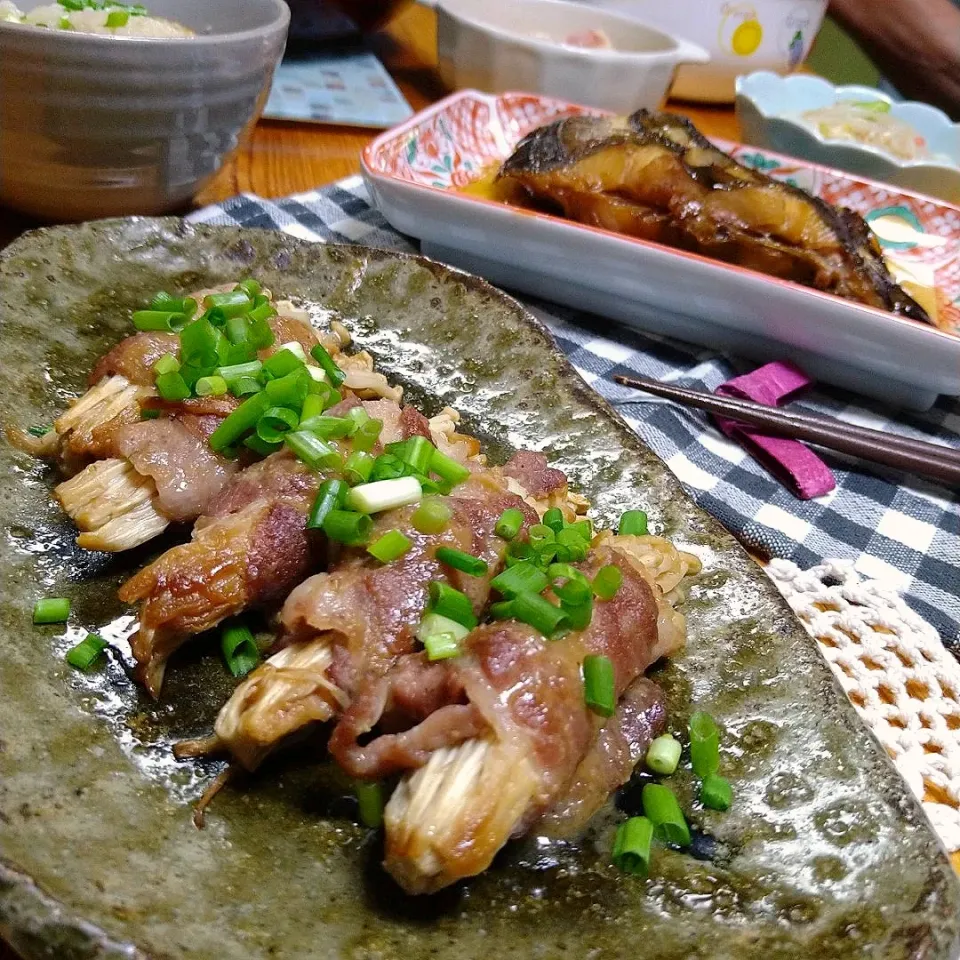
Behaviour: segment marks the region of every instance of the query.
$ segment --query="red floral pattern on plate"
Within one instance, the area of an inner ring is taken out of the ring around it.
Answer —
[[[573,104],[533,95],[509,93],[494,97],[466,90],[449,98],[380,137],[363,152],[366,164],[373,173],[451,192],[451,201],[464,203],[485,202],[459,193],[460,189],[495,163],[503,162],[521,138],[535,128],[559,116],[595,112]],[[895,187],[856,179],[841,172],[752,147],[716,139],[717,145],[745,164],[759,168],[769,175],[808,190],[834,205],[849,207],[868,219],[882,211],[904,216],[918,230],[943,242],[936,244],[895,244],[898,260],[923,264],[933,269],[940,302],[940,324],[960,332],[960,208],[916,195],[901,192]]]

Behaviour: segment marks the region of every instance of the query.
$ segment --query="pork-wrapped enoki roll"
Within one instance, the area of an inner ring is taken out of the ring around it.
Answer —
[[[141,544],[162,532],[171,523],[189,523],[200,517],[241,466],[240,460],[232,460],[213,451],[208,442],[211,434],[238,403],[233,397],[189,399],[171,404],[151,397],[143,401],[143,409],[156,410],[157,418],[128,420],[122,413],[93,432],[109,437],[110,458],[97,460],[55,488],[55,496],[81,532],[77,538],[78,545],[90,550],[121,551]]]
[[[280,601],[309,570],[311,547],[305,522],[322,477],[284,450],[248,467],[227,484],[205,514],[195,524],[191,542],[173,547],[126,582],[118,593],[125,603],[141,603],[138,632],[132,637],[132,649],[138,664],[138,675],[153,697],[159,694],[168,657],[186,640],[245,610]]]
[[[141,333],[122,342],[101,360],[91,376],[107,375],[66,414],[67,418],[110,384],[131,377],[151,386],[128,387],[94,408],[98,423],[88,419],[59,436],[59,449],[75,466],[87,460],[88,466],[54,490],[63,508],[81,531],[77,544],[88,549],[118,551],[142,544],[164,530],[168,524],[192,522],[201,516],[238,467],[238,463],[215,453],[206,441],[219,424],[240,402],[235,397],[194,398],[174,403],[158,400],[152,387],[155,376],[153,364],[166,353],[177,355],[180,341],[175,334]],[[297,342],[307,351],[320,340],[318,333],[302,318],[278,315],[269,320],[276,342],[259,353],[265,359],[283,343]],[[142,419],[145,412],[156,419]]]
[[[283,607],[282,620],[286,645],[242,682],[219,714],[215,728],[217,739],[244,767],[251,770],[284,741],[312,724],[327,721],[344,710],[361,680],[383,675],[395,661],[418,647],[416,631],[427,606],[430,583],[443,582],[467,595],[477,614],[485,607],[490,591],[490,582],[501,566],[508,543],[494,533],[496,523],[506,508],[521,509],[526,524],[537,521],[537,514],[516,495],[505,490],[501,472],[481,469],[443,500],[452,514],[445,530],[436,534],[419,533],[412,524],[413,507],[392,510],[377,519],[372,539],[395,528],[408,536],[412,546],[402,557],[382,565],[363,550],[348,551],[333,570],[313,576],[293,591]],[[484,559],[489,567],[483,576],[469,576],[438,561],[434,553],[444,545]]]
[[[278,604],[322,557],[316,555],[320,538],[309,538],[305,523],[321,482],[336,474],[314,472],[287,451],[278,452],[234,475],[195,525],[191,542],[173,547],[125,583],[118,594],[125,603],[141,603],[139,628],[131,643],[141,679],[154,697],[159,694],[167,658],[190,636],[198,634],[245,610]],[[428,422],[413,408],[402,408],[390,400],[364,401],[367,414],[383,422],[379,445],[429,433]],[[357,400],[353,398],[328,412],[335,414]]]
[[[596,602],[589,626],[551,642],[527,624],[510,620],[479,626],[464,641],[461,656],[431,665],[421,653],[409,656],[378,681],[363,685],[331,736],[330,751],[349,775],[376,780],[408,769],[386,807],[386,868],[407,891],[428,893],[487,868],[497,851],[513,836],[521,835],[550,810],[561,811],[559,829],[565,795],[572,798],[570,815],[579,821],[596,806],[598,792],[577,787],[579,772],[602,771],[607,790],[628,778],[631,749],[620,742],[620,759],[609,764],[587,760],[605,725],[586,705],[580,669],[586,655],[604,655],[613,663],[615,695],[619,701],[654,661],[681,648],[685,638],[681,615],[665,617],[660,609],[666,602],[647,568],[622,548],[625,538],[615,538],[596,545],[579,569],[590,578],[607,563],[620,567],[623,582],[613,599]],[[358,734],[376,728],[387,731],[364,745]],[[620,720],[626,725],[631,712],[621,709]]]

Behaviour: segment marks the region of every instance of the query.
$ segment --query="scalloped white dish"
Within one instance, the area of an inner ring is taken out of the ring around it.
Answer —
[[[766,70],[737,78],[736,110],[745,142],[934,196],[952,203],[960,203],[960,124],[954,123],[940,110],[924,103],[896,101],[875,88],[853,85],[836,87],[820,77],[801,75],[782,77]],[[904,160],[876,147],[844,139],[827,139],[801,116],[804,112],[834,105],[843,101],[883,103],[889,105],[889,114],[905,122],[924,139],[930,156],[926,159]]]

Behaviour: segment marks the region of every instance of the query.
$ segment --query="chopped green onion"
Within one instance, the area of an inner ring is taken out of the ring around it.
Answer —
[[[36,602],[33,613],[33,624],[48,624],[63,623],[68,620],[71,607],[70,600],[66,598],[44,598]]]
[[[180,363],[176,356],[170,353],[167,353],[160,357],[153,365],[153,371],[157,376],[165,374],[178,372],[180,368]]]
[[[431,612],[444,616],[458,623],[471,630],[476,627],[478,621],[469,598],[461,592],[440,581],[434,581],[429,584],[430,606]]]
[[[412,544],[411,540],[400,531],[395,529],[383,535],[367,547],[367,552],[383,563],[388,563],[398,559],[410,550]]]
[[[406,464],[416,473],[424,474],[428,472],[432,454],[435,449],[431,441],[424,437],[418,435],[413,436],[402,442],[389,444],[385,449]]]
[[[218,329],[221,328],[225,329],[228,319],[227,313],[219,308],[214,307],[205,311],[202,318]]]
[[[508,546],[505,561],[506,566],[510,567],[517,563],[528,561],[535,561],[537,557],[536,553],[527,541],[515,541]]]
[[[228,317],[246,314],[253,308],[253,300],[242,290],[234,290],[227,292],[211,294],[204,297],[203,305],[207,310],[217,308]]]
[[[254,433],[244,438],[243,445],[263,457],[269,456],[282,448],[283,443],[269,443],[261,439],[258,435]]]
[[[27,433],[35,437],[43,437],[53,428],[49,425],[34,425],[27,428]]]
[[[680,758],[682,749],[681,744],[671,734],[665,734],[653,740],[648,749],[645,760],[647,767],[654,772],[664,776],[670,776],[676,771]]]
[[[450,487],[455,487],[470,477],[470,470],[434,447],[430,460],[429,471],[436,474]]]
[[[647,534],[647,514],[641,510],[629,510],[624,512],[621,516],[618,527],[618,535],[634,535],[641,536]]]
[[[179,401],[191,397],[191,391],[183,376],[180,372],[171,372],[162,374],[156,378],[156,389],[161,398],[168,401]]]
[[[158,331],[179,332],[189,323],[189,318],[185,313],[174,311],[151,311],[137,311],[132,314],[132,320],[135,327],[140,331]]]
[[[252,360],[252,361],[218,367],[215,372],[230,384],[234,381],[244,377],[256,377],[260,374],[263,364],[258,360]]]
[[[221,650],[227,666],[233,676],[242,677],[255,668],[260,659],[260,654],[252,633],[244,624],[226,624],[221,630]]]
[[[242,397],[261,392],[262,388],[260,383],[256,378],[248,376],[242,376],[230,382],[229,387],[231,393],[238,397]]]
[[[316,344],[310,351],[311,355],[317,362],[324,371],[330,382],[335,387],[339,387],[346,378],[346,374],[338,367],[329,353],[321,344]]]
[[[307,356],[302,344],[299,341],[293,340],[280,345],[279,350],[288,350],[300,359],[300,360],[306,367],[307,361]]]
[[[230,342],[235,345],[244,344],[249,340],[250,331],[248,318],[242,316],[225,317],[224,332]]]
[[[309,393],[304,399],[300,410],[301,422],[309,420],[313,417],[318,416],[323,413],[323,399],[318,395],[313,393]]]
[[[383,426],[382,420],[377,419],[368,419],[359,425],[353,439],[354,450],[369,451],[376,445]]]
[[[375,459],[373,470],[371,474],[371,480],[376,481],[380,480],[393,479],[404,476],[406,468],[402,461],[392,454],[382,454]]]
[[[345,510],[333,509],[325,517],[323,523],[323,529],[329,539],[349,545],[361,545],[367,542],[373,526],[373,521],[367,515]]]
[[[362,825],[372,829],[378,829],[382,826],[385,804],[382,785],[378,782],[356,781],[355,786],[355,793],[358,803],[359,818]]]
[[[129,13],[124,10],[116,10],[108,12],[105,26],[108,28],[120,28],[126,26],[129,19]]]
[[[301,367],[283,376],[268,381],[264,388],[272,403],[281,406],[300,411],[303,402],[308,395],[309,383]]]
[[[669,788],[661,784],[646,784],[642,792],[643,812],[652,823],[657,837],[671,844],[686,848],[691,842],[689,829],[676,797]]]
[[[398,477],[398,478],[365,483],[352,488],[347,496],[347,503],[350,508],[365,514],[376,513],[419,502],[422,497],[421,483],[414,477]]]
[[[140,413],[140,420],[150,420],[159,419],[161,415],[161,411],[157,409],[147,408],[141,408]]]
[[[705,777],[701,785],[700,796],[701,803],[706,807],[724,812],[729,809],[733,801],[733,795],[732,788],[728,780],[715,774]]]
[[[564,528],[555,536],[558,547],[558,556],[562,549],[568,561],[579,561],[585,558],[589,545],[578,532],[569,528]]]
[[[648,876],[654,827],[651,821],[645,817],[632,817],[619,825],[616,832],[612,856],[614,864],[622,871],[637,876],[644,877]]]
[[[316,395],[320,399],[322,407],[321,411],[330,409],[339,403],[342,399],[341,394],[325,382],[317,382],[311,378],[309,382],[309,391],[310,395]]]
[[[511,540],[515,538],[519,532],[524,522],[524,516],[522,510],[515,508],[507,508],[501,515],[495,526],[495,532],[497,536],[507,540]]]
[[[308,518],[307,529],[322,529],[325,518],[333,510],[342,507],[345,499],[347,488],[345,482],[339,479],[330,479],[321,483],[314,501]]]
[[[243,402],[223,420],[210,437],[209,442],[213,450],[219,452],[227,447],[235,444],[248,432],[255,427],[260,418],[270,405],[270,401],[264,391],[253,395]]]
[[[593,601],[591,589],[587,584],[575,579],[570,579],[564,584],[554,586],[554,592],[560,600],[560,606],[567,617],[571,628],[577,630],[584,630],[591,623]]]
[[[371,419],[369,415],[363,406],[359,404],[359,406],[352,407],[346,412],[345,416],[353,421],[358,427],[365,423],[369,422]]]
[[[261,308],[256,308],[247,316],[250,322],[248,336],[248,341],[258,349],[265,349],[271,347],[275,341],[275,335],[267,320],[276,313],[268,306]]]
[[[436,633],[427,634],[423,642],[429,661],[435,661],[457,657],[461,652],[459,644],[454,634],[445,631]]]
[[[547,574],[551,581],[555,581],[561,579],[576,581],[587,585],[589,582],[583,573],[575,568],[566,563],[555,563],[548,566],[547,570]]]
[[[498,574],[491,582],[491,587],[504,597],[511,599],[523,593],[532,593],[539,594],[547,586],[548,580],[547,575],[532,563],[528,561],[521,561]]]
[[[191,298],[178,298],[162,290],[154,296],[150,303],[149,310],[160,312],[177,312],[192,316],[197,308],[197,301]]]
[[[558,508],[552,508],[547,510],[542,519],[542,523],[550,528],[557,534],[564,529],[565,523],[564,517],[562,511]]]
[[[566,529],[572,530],[578,533],[585,542],[589,544],[593,537],[592,523],[587,518],[567,525]]]
[[[592,589],[598,598],[609,601],[615,597],[620,588],[622,581],[622,571],[616,564],[608,564],[599,569],[593,580]]]
[[[180,354],[184,365],[190,365],[202,368],[214,368],[220,364],[220,354],[222,335],[206,318],[202,317],[187,325],[180,333]]]
[[[65,656],[66,662],[77,669],[86,670],[93,666],[103,653],[107,646],[106,642],[96,634],[88,633],[82,640],[68,651]]]
[[[297,428],[299,424],[299,418],[295,411],[285,407],[275,406],[269,408],[262,414],[257,423],[256,428],[257,435],[267,443],[274,443],[281,442],[287,433]]]
[[[511,602],[513,606],[513,618],[526,623],[548,638],[558,631],[566,628],[569,623],[566,613],[545,598],[536,593],[526,592],[517,595]]]
[[[849,105],[868,111],[880,113],[889,113],[891,110],[891,104],[885,101],[879,100],[872,100],[868,101],[851,101]]]
[[[257,296],[261,294],[261,285],[254,278],[248,278],[238,282],[235,288],[237,291],[241,291],[252,301]]]
[[[440,499],[433,498],[423,500],[411,516],[411,523],[418,532],[428,535],[442,533],[448,526],[453,513],[452,509]]]
[[[555,542],[556,536],[552,529],[543,524],[535,524],[528,529],[528,542],[533,549],[539,553],[541,547]]]
[[[719,753],[719,730],[713,718],[707,713],[699,711],[691,715],[689,722],[691,765],[696,775],[703,779],[718,772],[720,762]]]
[[[70,30],[74,29],[72,22],[67,15],[62,15],[58,23],[59,29],[64,30]],[[109,26],[109,22],[107,25]]]
[[[212,376],[202,377],[196,382],[195,389],[196,394],[201,397],[210,396],[221,396],[226,394],[228,390],[227,382],[221,376],[213,375]]]
[[[489,612],[491,619],[495,620],[514,619],[514,599],[492,603],[489,608]]]
[[[586,655],[583,661],[584,700],[589,709],[600,716],[608,717],[613,714],[616,704],[616,696],[613,663],[608,657],[601,655]]]
[[[470,633],[470,628],[455,620],[434,612],[428,612],[423,618],[417,629],[416,635],[420,642],[426,645],[428,637],[443,634],[451,635],[457,644]]]
[[[331,439],[349,437],[356,429],[356,424],[348,418],[337,417],[320,414],[304,420],[302,424],[302,428],[324,439]]]
[[[360,451],[356,451],[349,455],[344,464],[344,478],[350,486],[355,486],[369,481],[374,462],[374,458],[371,454]]]
[[[331,469],[339,469],[342,464],[342,457],[336,449],[313,434],[305,431],[297,431],[286,434],[284,438],[285,442],[301,461],[305,462],[312,470]]]
[[[304,364],[293,352],[285,348],[280,348],[263,362],[263,372],[270,377],[279,379],[303,368]]]
[[[442,546],[435,551],[436,559],[447,566],[475,577],[481,576],[489,570],[488,563],[483,559],[453,548]]]

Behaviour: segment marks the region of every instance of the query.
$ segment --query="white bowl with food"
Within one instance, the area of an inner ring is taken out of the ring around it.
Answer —
[[[583,0],[596,8],[616,12],[668,33],[679,35],[705,48],[710,53],[710,63],[681,66],[670,95],[679,99],[707,102],[731,102],[735,99],[735,78],[746,71],[770,70],[786,74],[797,68],[806,58],[820,29],[827,7],[827,0],[673,0],[667,3],[654,3],[649,0]]]
[[[564,0],[513,0],[509,3],[491,4],[483,0],[431,0],[427,5],[436,7],[439,70],[444,81],[451,89],[474,88],[493,93],[518,90],[577,101],[597,108],[624,112],[639,105],[656,109],[665,98],[678,66],[685,63],[705,63],[710,57],[704,48],[618,15]]]
[[[181,208],[221,169],[255,122],[268,94],[273,73],[285,44],[290,9],[280,0],[147,0],[148,5],[66,0],[54,4],[20,0],[16,6],[8,0],[0,5],[0,204],[40,218],[60,221],[129,214],[153,214]]]
[[[835,86],[818,77],[806,75],[781,77],[765,71],[738,78],[736,106],[744,140],[753,145],[774,150],[934,196],[960,204],[960,126],[938,109],[924,103],[896,101],[877,89],[857,85]]]

